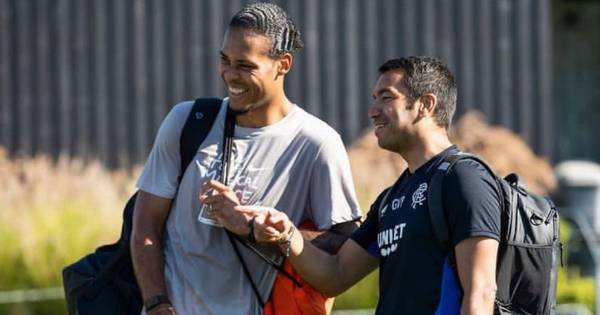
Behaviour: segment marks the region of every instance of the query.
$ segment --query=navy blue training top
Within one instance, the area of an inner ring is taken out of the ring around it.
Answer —
[[[447,262],[449,251],[443,249],[435,237],[428,212],[427,193],[429,181],[445,155],[458,153],[457,147],[452,146],[431,159],[411,174],[407,169],[392,187],[385,206],[380,205],[387,190],[380,194],[371,207],[364,224],[350,237],[372,255],[380,259],[379,298],[376,314],[459,314],[462,294],[458,280]],[[499,195],[494,179],[479,162],[471,160],[461,160],[450,170],[444,182],[443,204],[444,204],[452,241],[454,245],[468,237],[483,236],[499,240],[500,230],[500,206]]]

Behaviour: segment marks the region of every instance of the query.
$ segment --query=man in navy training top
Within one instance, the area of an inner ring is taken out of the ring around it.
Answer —
[[[279,242],[281,248],[301,275],[316,288],[332,296],[342,293],[379,266],[380,270],[379,297],[376,314],[492,314],[496,290],[495,274],[500,225],[500,199],[494,180],[481,164],[471,160],[461,160],[452,169],[444,181],[443,201],[451,234],[453,250],[444,250],[435,237],[428,211],[427,192],[430,178],[446,155],[457,153],[457,148],[449,141],[448,132],[456,104],[456,85],[452,74],[443,63],[431,57],[407,57],[387,61],[379,69],[380,75],[373,92],[373,103],[369,111],[380,147],[398,153],[407,161],[408,167],[395,184],[382,193],[372,205],[364,223],[342,247],[336,255],[330,255],[305,241],[284,213],[272,208],[240,206],[237,210],[255,216],[255,238],[264,242]],[[451,252],[455,255],[459,279],[448,263]]]

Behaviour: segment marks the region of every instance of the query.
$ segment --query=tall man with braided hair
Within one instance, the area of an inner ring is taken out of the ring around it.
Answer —
[[[264,205],[283,210],[297,225],[309,219],[319,232],[302,231],[305,237],[321,248],[333,253],[358,225],[354,222],[360,215],[353,188],[348,159],[341,138],[331,127],[303,110],[287,98],[284,91],[284,78],[292,67],[293,56],[302,46],[300,35],[294,23],[280,7],[269,3],[253,3],[242,8],[232,19],[226,32],[220,54],[220,74],[227,88],[228,97],[223,100],[220,111],[212,128],[178,186],[179,154],[179,135],[193,102],[184,102],[175,106],[162,123],[138,184],[140,190],[135,207],[131,247],[134,268],[148,315],[171,314],[262,314],[262,308],[252,287],[253,282],[260,296],[268,298],[278,272],[243,245],[238,247],[251,279],[245,274],[225,231],[229,230],[242,240],[250,237],[250,216],[234,211],[236,205]],[[235,114],[235,127],[227,187],[218,181],[222,163],[222,141],[227,111]],[[275,259],[279,253],[259,246],[263,254]]]

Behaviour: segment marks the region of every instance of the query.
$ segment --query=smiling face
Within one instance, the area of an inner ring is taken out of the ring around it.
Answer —
[[[234,27],[227,30],[222,46],[219,72],[227,88],[230,106],[235,111],[243,113],[259,108],[283,96],[283,76],[287,71],[285,58],[273,58],[268,55],[272,45],[269,38],[248,29]]]
[[[415,101],[409,98],[406,94],[407,91],[402,82],[404,74],[402,70],[391,70],[383,73],[379,78],[374,89],[373,96],[373,103],[369,110],[369,115],[375,127],[375,134],[378,140],[379,146],[384,149],[400,153],[410,149],[417,143],[416,134],[416,122],[418,118],[418,109],[415,105]]]

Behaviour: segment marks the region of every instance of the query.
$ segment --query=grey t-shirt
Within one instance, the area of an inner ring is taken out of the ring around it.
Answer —
[[[163,121],[150,154],[138,183],[139,189],[158,196],[175,200],[167,221],[164,243],[165,263],[165,275],[169,295],[178,314],[261,314],[262,310],[246,277],[223,228],[208,215],[199,200],[199,189],[210,179],[219,179],[220,172],[223,130],[227,102],[225,98],[213,127],[185,172],[177,193],[177,179],[180,167],[179,142],[181,130],[194,102],[184,102],[175,106]],[[308,219],[320,230],[326,230],[334,224],[356,219],[360,214],[354,191],[348,158],[340,136],[327,124],[295,106],[286,116],[276,123],[262,128],[245,128],[236,126],[230,172],[229,185],[233,188],[242,204],[273,207],[285,212],[296,225]],[[263,299],[268,299],[277,271],[243,246],[238,246]]]

